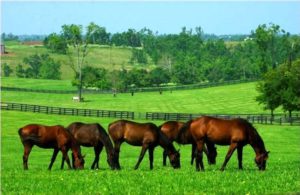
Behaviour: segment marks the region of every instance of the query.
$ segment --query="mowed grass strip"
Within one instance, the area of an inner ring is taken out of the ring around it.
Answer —
[[[131,111],[136,112],[156,112],[179,113],[197,113],[224,114],[269,113],[269,111],[263,110],[263,106],[258,104],[255,100],[255,98],[258,94],[256,90],[256,82],[247,83],[230,85],[199,89],[191,90],[169,91],[164,91],[162,95],[157,92],[144,92],[136,93],[132,97],[130,93],[121,93],[114,97],[113,94],[83,94],[85,101],[81,103],[75,102],[71,98],[78,94],[54,94],[40,93],[24,92],[2,91],[2,102],[9,102],[33,104],[71,108],[101,109],[106,110]],[[282,109],[277,109],[274,113],[282,113]]]
[[[89,170],[94,156],[93,148],[81,148],[86,156],[86,165],[84,170],[80,171],[66,170],[60,170],[61,153],[57,158],[52,171],[46,170],[53,151],[34,147],[29,158],[29,170],[24,172],[22,162],[23,148],[17,132],[20,127],[30,123],[38,123],[48,125],[61,124],[65,126],[74,121],[91,122],[99,122],[107,129],[108,124],[116,119],[63,116],[11,111],[1,111],[1,120],[1,193],[6,194],[68,194],[72,193],[79,194],[94,193],[105,194],[206,194],[273,194],[296,193],[300,191],[300,185],[299,181],[300,175],[300,142],[299,127],[291,126],[255,125],[265,143],[267,149],[271,151],[265,172],[258,171],[254,161],[255,154],[250,146],[245,146],[243,160],[244,170],[238,170],[236,151],[232,156],[224,172],[219,171],[229,146],[217,146],[218,155],[217,160],[217,165],[209,166],[204,156],[205,172],[196,172],[195,167],[190,165],[190,146],[174,146],[181,149],[181,169],[175,170],[169,166],[162,167],[162,148],[156,147],[154,155],[154,169],[150,172],[149,167],[148,152],[138,170],[133,170],[134,166],[137,161],[141,148],[123,144],[121,148],[120,162],[122,167],[121,171],[111,171],[106,162],[106,155],[103,150],[100,159],[100,170]],[[157,125],[164,121],[155,121]]]

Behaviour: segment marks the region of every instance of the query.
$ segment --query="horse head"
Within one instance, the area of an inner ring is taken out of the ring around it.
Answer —
[[[266,168],[266,161],[268,158],[268,154],[270,153],[268,150],[267,152],[263,152],[262,154],[257,155],[255,159],[255,163],[256,163],[259,169],[260,170],[264,171]]]
[[[74,169],[83,169],[84,167],[85,160],[84,159],[85,155],[81,156],[83,155],[79,154],[75,157],[74,162]]]
[[[108,154],[107,162],[111,168],[113,170],[117,168],[117,158],[114,151],[110,151]]]
[[[176,168],[180,168],[181,167],[180,164],[180,156],[179,149],[178,151],[172,152],[169,153],[169,156],[170,162],[172,166],[172,167],[176,169]]]

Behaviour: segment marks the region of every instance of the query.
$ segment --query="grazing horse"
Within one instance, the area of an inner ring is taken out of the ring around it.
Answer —
[[[191,161],[191,165],[192,165],[194,160],[196,148],[196,145],[193,140],[192,135],[188,132],[186,132],[186,135],[180,134],[183,136],[178,136],[181,128],[184,124],[183,122],[173,121],[168,121],[159,126],[159,128],[167,137],[171,142],[175,141],[179,144],[192,144]],[[216,163],[216,159],[217,153],[213,143],[206,143],[207,149],[205,146],[204,148],[204,152],[206,153],[209,165],[210,164],[214,164]],[[167,155],[166,150],[164,150],[163,155],[163,164],[165,167],[166,163],[166,159]]]
[[[67,129],[74,137],[78,144],[87,147],[94,147],[95,157],[94,161],[91,167],[93,169],[99,169],[99,157],[104,145],[107,155],[107,162],[111,168],[112,169],[116,168],[115,167],[115,158],[113,146],[108,134],[105,130],[101,125],[97,123],[93,124],[86,124],[79,122],[74,122],[67,127]]]
[[[265,148],[264,143],[262,139],[255,128],[247,120],[238,118],[238,119],[227,120],[221,119],[205,116],[192,120],[186,123],[182,129],[185,129],[185,131],[189,131],[197,145],[196,168],[197,171],[204,170],[202,159],[202,154],[204,142],[208,140],[209,141],[219,145],[230,145],[229,149],[225,158],[225,160],[221,168],[221,172],[225,169],[226,165],[234,151],[237,149],[239,169],[242,169],[242,154],[243,148],[246,144],[250,144],[254,150],[256,154],[255,162],[260,170],[265,170],[266,166],[266,161],[268,158],[268,153]]]
[[[131,145],[138,146],[143,146],[137,163],[134,168],[137,169],[143,158],[147,149],[149,150],[150,169],[153,170],[153,153],[156,146],[159,145],[164,148],[167,152],[170,159],[171,165],[175,168],[180,168],[180,156],[178,151],[176,151],[172,143],[168,139],[158,128],[155,124],[151,123],[138,123],[131,121],[123,120],[119,120],[109,124],[109,133],[115,145],[115,151],[117,162],[117,168],[120,169],[119,158],[120,146],[124,141]]]
[[[64,127],[59,125],[55,126],[47,126],[35,124],[31,124],[20,128],[18,132],[22,143],[24,147],[23,164],[25,170],[29,169],[28,168],[28,158],[33,146],[36,145],[41,148],[53,148],[54,150],[52,158],[48,169],[51,170],[53,164],[60,149],[63,155],[63,159],[65,159],[67,163],[69,168],[71,168],[70,161],[67,154],[68,150],[71,149],[73,153],[75,159],[74,166],[75,169],[83,169],[84,165],[84,160],[81,154],[80,147],[76,142],[76,141],[73,137]],[[63,166],[60,167],[63,168]]]

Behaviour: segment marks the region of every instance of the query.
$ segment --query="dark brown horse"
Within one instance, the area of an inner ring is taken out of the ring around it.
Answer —
[[[130,121],[124,120],[119,120],[114,122],[109,125],[109,133],[114,142],[115,146],[115,150],[117,162],[117,168],[120,169],[119,158],[120,146],[124,141],[131,145],[138,146],[142,146],[141,154],[140,155],[137,164],[135,165],[135,169],[138,169],[139,165],[141,162],[147,150],[149,151],[150,169],[153,169],[153,153],[156,146],[159,145],[164,148],[167,152],[170,159],[171,165],[175,168],[180,168],[180,156],[178,151],[176,151],[173,145],[167,138],[158,128],[155,124],[151,123],[138,123]]]
[[[171,142],[175,141],[179,144],[191,144],[192,146],[191,159],[191,164],[192,166],[195,157],[196,147],[196,145],[193,139],[191,134],[187,131],[184,136],[182,133],[180,137],[178,136],[181,128],[184,124],[183,122],[173,121],[168,121],[159,126],[159,128],[167,137]],[[216,150],[213,143],[206,143],[206,147],[204,147],[204,151],[207,156],[208,162],[210,164],[215,164],[216,162],[217,151]],[[166,150],[164,150],[163,155],[163,164],[165,167],[166,163],[166,159],[167,155]]]
[[[48,169],[51,170],[53,164],[60,149],[61,153],[62,151],[63,157],[67,163],[69,168],[71,168],[70,161],[67,154],[68,150],[71,149],[73,153],[75,160],[74,164],[74,168],[78,169],[82,169],[84,166],[84,161],[80,151],[80,146],[76,142],[72,135],[62,126],[59,125],[55,126],[47,126],[34,124],[30,124],[20,128],[18,132],[24,147],[23,164],[25,170],[29,169],[28,168],[28,158],[33,146],[36,145],[42,148],[53,148],[54,152]]]
[[[262,139],[255,128],[247,120],[243,119],[237,119],[227,120],[204,116],[190,121],[186,123],[182,129],[184,131],[189,131],[197,145],[196,168],[197,172],[201,169],[204,170],[202,159],[202,153],[204,144],[207,140],[219,145],[230,145],[229,149],[224,162],[221,168],[222,172],[224,170],[233,152],[237,149],[238,157],[238,161],[239,169],[242,169],[242,154],[243,148],[246,144],[250,144],[254,150],[256,154],[255,162],[260,170],[265,170],[266,166],[266,161],[268,158],[268,153],[265,148],[264,143]]]
[[[114,169],[116,165],[115,164],[115,160],[114,149],[111,141],[109,137],[109,136],[105,130],[101,125],[97,123],[93,124],[86,124],[79,122],[74,122],[67,127],[67,130],[71,132],[78,144],[87,147],[94,147],[95,157],[94,161],[91,167],[93,169],[97,168],[98,170],[99,168],[99,157],[104,145],[106,151],[107,157],[107,162],[111,168],[112,169]]]

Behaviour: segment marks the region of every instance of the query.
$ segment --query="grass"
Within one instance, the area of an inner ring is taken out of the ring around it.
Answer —
[[[23,58],[36,54],[40,54],[49,53],[51,57],[60,62],[62,66],[61,67],[62,76],[60,77],[64,80],[68,80],[73,79],[74,75],[72,70],[69,65],[70,64],[68,56],[66,55],[52,53],[43,46],[41,45],[26,45],[19,42],[5,42],[8,54],[2,55],[1,58],[2,63],[6,63],[15,71],[16,66],[19,64],[23,64]],[[110,48],[109,46],[90,45],[88,54],[86,58],[87,63],[91,66],[97,67],[101,67],[105,68],[109,70],[123,68],[130,69],[134,66],[129,63],[131,56],[131,48],[125,47],[116,47],[114,46]],[[143,66],[148,68],[154,66],[149,58],[148,60],[149,64]],[[134,65],[139,66],[140,65]]]
[[[2,92],[2,101],[10,102],[34,104],[52,106],[71,108],[84,108],[125,111],[142,112],[161,112],[184,113],[218,113],[222,114],[253,113],[269,113],[269,111],[265,111],[262,106],[255,101],[255,98],[258,94],[255,88],[257,83],[253,82],[251,83],[237,84],[233,85],[221,86],[210,88],[192,90],[174,91],[171,93],[167,91],[161,95],[157,92],[137,93],[132,97],[130,93],[122,94],[118,94],[115,99],[112,94],[85,94],[83,95],[86,101],[82,103],[73,102],[71,97],[77,94],[62,94],[26,93],[21,93],[5,91]],[[30,83],[24,81],[24,87],[43,89],[44,86],[50,86],[47,88],[51,88],[59,89],[59,83],[61,83],[61,89],[68,89],[72,87],[66,82],[59,81],[53,82],[53,86],[46,80],[44,85],[42,80],[38,80],[36,87],[34,80],[30,80]],[[20,87],[23,87],[22,80],[3,79],[3,86],[7,86],[9,82],[14,83]],[[282,112],[280,108],[274,112],[277,113]]]
[[[38,123],[50,125],[57,124],[67,125],[73,121],[94,122],[99,122],[106,128],[113,119],[111,119],[49,115],[11,111],[2,111],[1,136],[1,193],[6,194],[68,194],[72,193],[79,194],[173,194],[280,194],[300,192],[300,142],[299,127],[289,126],[273,126],[255,125],[263,139],[267,149],[271,151],[265,172],[259,172],[253,161],[255,154],[250,146],[246,146],[244,150],[244,171],[237,170],[236,152],[231,158],[224,173],[219,171],[228,148],[224,146],[217,146],[218,150],[217,165],[208,166],[205,159],[204,163],[206,172],[196,172],[194,167],[189,164],[191,146],[175,146],[181,150],[181,169],[175,170],[168,166],[162,167],[162,148],[156,148],[154,155],[154,169],[150,172],[147,152],[139,170],[132,170],[139,156],[140,148],[123,144],[121,148],[120,162],[123,169],[119,171],[113,171],[108,168],[105,152],[101,153],[100,170],[89,170],[94,156],[93,149],[89,148],[83,148],[83,152],[86,156],[86,167],[83,171],[59,170],[61,155],[60,153],[51,172],[46,170],[52,154],[52,150],[47,150],[34,147],[29,158],[29,171],[23,171],[22,162],[23,148],[17,133],[17,129],[26,124],[33,123]],[[160,124],[162,120],[155,123]]]

